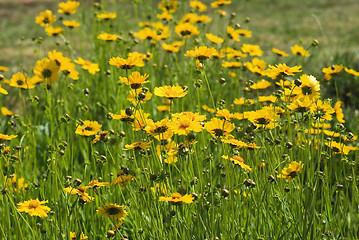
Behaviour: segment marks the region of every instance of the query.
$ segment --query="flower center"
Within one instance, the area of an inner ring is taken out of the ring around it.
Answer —
[[[87,126],[83,129],[87,131],[92,131],[94,129],[92,127],[88,126]]]
[[[28,208],[33,209],[34,209],[38,207],[40,206],[38,205],[40,205],[38,201],[34,200],[31,200],[29,203]]]
[[[312,92],[312,88],[308,86],[304,86],[303,88],[302,86],[302,93],[305,95],[310,95]]]
[[[182,197],[181,194],[177,193],[173,193],[171,196],[172,199],[180,199]]]
[[[187,30],[183,30],[185,31],[181,31],[180,34],[183,36],[191,35],[191,31]]]
[[[168,129],[168,127],[166,126],[161,126],[157,128],[154,130],[155,131],[153,132],[158,134],[166,132]]]
[[[50,72],[52,71],[48,69],[44,69],[42,73],[42,75],[44,78],[48,78],[51,77],[52,72]]]
[[[291,171],[293,172],[290,172],[289,176],[292,178],[295,178],[297,176],[297,172],[295,171]]]
[[[107,213],[110,215],[115,215],[120,213],[121,211],[121,210],[115,207],[112,207],[107,209]]]
[[[218,137],[223,136],[224,132],[224,130],[220,129],[216,129],[212,130],[214,131],[216,137]]]
[[[260,118],[256,119],[256,121],[257,123],[262,125],[266,125],[270,123],[270,120],[266,118]]]
[[[16,82],[18,86],[20,86],[24,84],[25,83],[21,80],[17,80]]]

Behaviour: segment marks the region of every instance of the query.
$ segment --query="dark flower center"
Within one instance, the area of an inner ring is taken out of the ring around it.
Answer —
[[[108,208],[106,212],[110,215],[115,215],[120,213],[121,211],[121,210],[115,207],[110,207],[112,208]]]
[[[166,126],[161,126],[157,128],[154,130],[154,133],[158,134],[166,132],[168,129],[168,127]]]
[[[84,129],[84,130],[91,131],[93,130],[93,128],[89,126],[86,126]]]
[[[291,172],[290,172],[289,176],[292,178],[295,178],[297,176],[297,172],[295,171]]]
[[[264,118],[258,118],[257,120],[256,118],[256,123],[264,125],[266,125],[270,123],[270,119]]]
[[[185,31],[181,31],[180,34],[183,36],[191,35],[191,31],[187,30],[183,30]]]
[[[48,78],[51,77],[52,73],[51,70],[47,69],[44,69],[42,73],[42,75],[44,78]]]
[[[17,80],[16,82],[18,86],[20,86],[24,84],[24,81],[20,80]]]
[[[305,95],[310,95],[312,92],[312,88],[308,86],[304,86],[306,87],[302,87],[302,93]]]
[[[216,137],[218,137],[223,136],[224,132],[224,130],[220,129],[216,129],[212,130],[214,131]]]

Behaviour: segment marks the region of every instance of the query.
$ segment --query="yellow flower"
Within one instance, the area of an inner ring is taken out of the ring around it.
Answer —
[[[243,98],[238,98],[240,99],[236,98],[233,102],[234,104],[239,105],[251,105],[255,103],[256,102],[252,99],[246,99],[242,97]]]
[[[170,143],[163,145],[157,145],[156,148],[157,155],[162,163],[162,161],[169,164],[176,163],[178,160],[177,156],[178,150],[177,146],[176,146],[175,142],[170,141],[168,137],[167,139],[162,139],[165,140]]]
[[[135,112],[134,117],[135,120],[131,123],[134,128],[135,131],[138,131],[144,129],[145,127],[150,125],[153,124],[153,120],[148,118],[150,115],[149,113],[145,113],[141,110],[139,110]]]
[[[182,114],[181,116],[177,115],[173,115],[172,121],[169,124],[170,129],[176,134],[181,135],[186,135],[192,131],[196,132],[200,132],[204,129],[203,128],[200,121],[196,120],[196,118],[190,115],[184,115]],[[174,116],[179,116],[177,117]]]
[[[150,125],[146,126],[144,130],[146,131],[148,135],[154,136],[163,135],[167,133],[167,132],[171,132],[171,130],[169,127],[169,123],[168,118],[165,118],[160,121],[155,122]]]
[[[11,140],[17,137],[17,135],[7,135],[0,133],[0,139],[5,140]]]
[[[241,67],[242,63],[240,62],[231,62],[223,61],[222,63],[222,67],[229,68],[236,68]]]
[[[98,121],[92,121],[86,120],[84,121],[83,122],[83,126],[78,126],[75,132],[76,134],[85,136],[89,136],[97,134],[100,130],[102,126],[102,125],[97,122]]]
[[[221,6],[231,4],[231,1],[227,0],[218,0],[211,3],[211,5],[212,8],[217,8]]]
[[[160,97],[164,97],[171,100],[178,98],[180,98],[186,96],[187,92],[183,87],[176,85],[174,86],[167,86],[157,87],[154,89],[154,93],[155,95]]]
[[[302,112],[304,112],[309,111],[312,106],[315,102],[316,101],[308,97],[303,97],[305,98],[300,98],[294,99],[290,105],[287,107],[293,111]]]
[[[59,72],[60,68],[56,63],[56,62],[47,58],[43,58],[45,59],[39,60],[36,63],[35,69],[33,71],[36,76],[34,80],[35,83],[39,82],[43,82],[48,85],[58,80],[59,78]]]
[[[267,129],[271,129],[275,127],[276,127],[276,122],[278,121],[279,117],[279,116],[274,110],[264,108],[259,110],[248,112],[245,115],[248,119],[250,122],[255,123],[258,127],[262,127]]]
[[[195,50],[188,50],[185,55],[186,56],[190,57],[194,57],[198,59],[199,60],[204,60],[208,59],[212,56],[217,52],[217,50],[213,48],[209,48],[205,46],[201,46],[199,47],[195,47]]]
[[[245,164],[244,163],[244,159],[242,157],[235,155],[233,157],[229,157],[225,155],[221,157],[223,158],[231,161],[235,164],[238,165],[242,168],[247,170],[251,170],[253,169],[249,166]]]
[[[266,62],[257,58],[253,58],[252,61],[253,62],[246,62],[244,63],[244,67],[245,67],[250,71],[255,74],[260,75],[266,75],[266,71],[265,70],[266,66]]]
[[[131,144],[126,144],[124,150],[130,150],[135,149],[133,150],[147,149],[151,147],[151,144],[153,141],[148,142],[138,141],[139,142],[135,142]]]
[[[113,185],[119,184],[121,187],[125,187],[130,181],[134,181],[136,179],[133,176],[129,175],[124,175],[120,174],[111,182],[110,186],[115,186]]]
[[[157,31],[153,29],[151,29],[147,27],[143,29],[142,29],[133,35],[135,36],[142,40],[147,40],[145,39],[152,40],[159,40],[158,38]]]
[[[342,71],[344,67],[343,65],[333,65],[333,66],[326,68],[324,68],[323,67],[322,72],[325,73],[325,77],[324,75],[325,80],[329,81],[333,76],[334,75],[336,75]]]
[[[51,25],[52,23],[56,21],[56,17],[57,16],[53,15],[52,11],[48,10],[44,10],[46,11],[40,13],[39,16],[36,17],[36,23],[39,24],[44,27]]]
[[[333,153],[336,154],[341,154],[348,155],[350,151],[354,151],[358,150],[358,147],[353,147],[344,145],[343,143],[339,143],[334,141],[329,141],[331,142],[326,142],[325,145],[331,148]]]
[[[307,97],[314,101],[318,99],[319,99],[320,95],[319,90],[320,92],[320,85],[319,83],[314,76],[310,75],[303,74],[300,78],[301,82],[301,84],[299,87],[295,87],[293,90],[293,95],[296,95],[296,98],[302,98]]]
[[[81,201],[86,202],[90,202],[94,200],[94,197],[89,196],[86,192],[87,189],[91,187],[80,186],[76,188],[70,187],[64,188],[64,192],[65,191],[72,195],[76,195],[80,196]]]
[[[76,233],[74,232],[70,232],[69,238],[71,239],[69,240],[76,240],[77,238]],[[88,236],[85,236],[82,232],[80,235],[80,239],[79,237],[80,240],[84,240],[88,239]],[[64,234],[61,235],[65,238],[67,236]]]
[[[217,44],[219,43],[223,43],[224,41],[224,39],[214,35],[210,33],[206,33],[206,37],[213,43]]]
[[[101,13],[103,14],[98,14],[95,16],[99,19],[107,20],[116,18],[117,17],[116,13]]]
[[[42,218],[49,216],[46,214],[52,209],[42,204],[48,203],[48,201],[39,201],[37,198],[36,200],[32,200],[21,202],[17,204],[17,210],[20,212],[24,212],[28,213],[32,216],[38,216]]]
[[[285,52],[275,48],[272,48],[272,52],[278,55],[278,56],[282,56],[285,57],[290,56]]]
[[[227,33],[229,37],[235,41],[238,41],[236,42],[240,41],[239,36],[239,32],[231,27],[229,26],[227,26]]]
[[[158,8],[162,10],[163,11],[167,11],[171,13],[175,12],[178,7],[178,1],[176,0],[163,0],[158,4]]]
[[[247,53],[249,53],[250,56],[262,56],[263,52],[258,45],[244,44],[243,44],[241,48],[242,52]]]
[[[313,118],[316,120],[320,120],[321,122],[325,120],[329,120],[328,121],[332,120],[332,114],[336,111],[330,106],[332,105],[328,102],[327,101],[323,102],[322,100],[318,100],[317,103],[312,105],[310,109],[313,115]]]
[[[149,81],[145,79],[147,79],[149,75],[148,74],[142,75],[139,72],[135,71],[127,78],[125,77],[119,77],[120,81],[131,87],[133,89],[137,89],[141,87],[142,87],[142,85],[149,82]]]
[[[198,11],[201,12],[206,11],[207,7],[206,5],[201,2],[196,0],[192,0],[191,2],[190,0],[190,5],[193,9]]]
[[[58,26],[54,27],[53,26],[49,26],[45,28],[45,32],[46,32],[48,36],[61,36],[63,31],[64,31],[64,29]]]
[[[75,65],[73,64],[69,58],[62,56],[64,55],[60,52],[55,51],[57,50],[53,50],[52,52],[48,52],[48,56],[50,60],[55,61],[56,65],[57,65],[61,68],[58,70],[63,71],[70,69],[74,69]]]
[[[24,74],[20,72],[16,73],[18,74],[13,75],[9,82],[8,83],[10,86],[25,89],[31,89],[35,87],[34,82],[33,84],[32,79],[29,79],[26,74]]]
[[[338,122],[343,123],[345,123],[343,111],[341,107],[342,102],[341,101],[337,101],[334,107],[334,112],[335,110],[336,117],[338,121]]]
[[[10,116],[14,115],[14,113],[5,107],[1,107],[1,113],[5,116]]]
[[[71,20],[67,20],[62,22],[63,24],[64,25],[71,29],[74,28],[79,27],[80,25],[80,23],[76,21],[73,20],[69,21]]]
[[[9,70],[9,68],[4,66],[0,66],[0,72],[5,72]]]
[[[76,13],[77,8],[80,4],[79,2],[73,1],[68,0],[67,2],[62,2],[57,5],[61,8],[57,12],[63,14],[68,15]]]
[[[127,100],[131,102],[135,105],[137,105],[139,103],[144,103],[151,99],[152,95],[153,94],[148,91],[144,91],[143,89],[132,89],[127,97]]]
[[[174,193],[170,196],[172,197],[167,197],[161,196],[159,199],[159,201],[165,201],[169,202],[174,205],[183,205],[181,204],[185,203],[189,204],[193,202],[193,196],[187,194],[183,196],[179,193]]]
[[[156,17],[162,20],[168,21],[172,19],[173,17],[168,11],[164,11],[160,14],[155,15],[158,16]]]
[[[87,187],[92,188],[97,188],[105,186],[109,186],[111,185],[107,182],[100,182],[97,180],[93,180],[89,182],[89,186]]]
[[[24,178],[17,178],[17,176],[18,175],[14,174],[8,178],[9,177],[5,176],[5,181],[6,185],[11,187],[17,192],[19,192],[24,189],[29,185],[25,184],[24,183]]]
[[[294,179],[297,175],[303,168],[303,165],[305,165],[300,162],[293,161],[289,164],[288,168],[284,168],[281,173],[282,174],[277,175],[278,178],[286,178],[288,182],[291,181],[295,180]]]
[[[129,57],[126,59],[125,59],[118,57],[113,57],[109,60],[109,64],[115,66],[116,66],[122,69],[130,69],[135,66],[139,66],[140,67],[144,66],[143,60],[141,57],[137,56],[133,57]]]
[[[269,64],[270,69],[268,69],[267,74],[267,76],[273,79],[276,79],[281,78],[284,76],[294,76],[296,72],[301,72],[301,66],[297,67],[299,66],[289,67],[285,63],[281,64],[278,64],[274,66],[270,65]]]
[[[175,32],[180,36],[184,38],[187,38],[192,36],[195,35],[199,34],[201,32],[199,32],[197,27],[189,23],[182,23],[184,24],[180,24],[175,27]]]
[[[88,70],[89,73],[91,74],[95,74],[95,73],[100,71],[100,70],[97,63],[92,63],[89,61],[87,61],[81,58],[77,58],[79,59],[75,60],[76,63],[80,64],[83,69]]]
[[[271,102],[273,103],[277,101],[277,97],[272,95],[268,95],[270,96],[258,96],[258,102]]]
[[[166,43],[161,44],[162,48],[167,51],[170,52],[177,52],[179,51],[179,47],[183,46],[184,45],[184,41],[178,41],[176,42],[175,42],[171,44],[164,44]]]
[[[266,79],[262,79],[258,81],[257,82],[250,86],[250,88],[260,90],[268,88],[268,87],[272,85],[271,84],[270,82],[265,80]]]
[[[291,46],[291,50],[294,55],[298,55],[307,57],[310,56],[310,55],[307,50],[306,51],[303,47],[296,44],[296,46],[295,44],[292,48]]]
[[[248,38],[251,38],[252,36],[252,31],[251,31],[244,29],[240,29],[236,30],[237,32],[237,34],[241,35],[239,36],[244,36]]]
[[[229,139],[222,139],[222,142],[229,144],[230,144],[231,147],[236,149],[240,149],[245,148],[247,147],[247,143],[243,142],[233,138]]]
[[[107,217],[111,219],[112,220],[124,220],[128,213],[129,212],[125,211],[125,207],[122,205],[123,206],[118,206],[120,205],[109,203],[111,204],[103,205],[101,208],[100,206],[96,212],[96,213],[102,215],[103,217]]]
[[[345,72],[346,72],[355,76],[359,76],[359,72],[354,70],[355,69],[350,69],[346,67],[344,68]],[[1,65],[0,68],[1,70]]]
[[[230,132],[231,132],[235,129],[235,125],[225,120],[223,120],[216,118],[212,118],[210,122],[205,123],[205,128],[209,133],[210,131],[211,135],[217,137],[217,138],[222,137],[226,137],[230,136]]]

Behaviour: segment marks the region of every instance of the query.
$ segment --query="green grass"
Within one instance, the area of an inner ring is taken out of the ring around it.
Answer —
[[[174,31],[175,21],[167,23],[172,32],[168,40],[156,42],[136,39],[132,34],[140,30],[139,21],[154,21],[158,12],[157,1],[117,1],[103,1],[99,6],[105,11],[116,11],[117,19],[99,22],[95,16],[100,10],[91,3],[81,1],[77,14],[66,18],[74,18],[81,23],[81,28],[68,30],[61,37],[48,37],[39,25],[35,24],[35,16],[46,9],[57,10],[57,1],[0,2],[1,32],[0,65],[9,67],[10,71],[2,73],[7,80],[19,71],[32,76],[37,61],[46,57],[49,51],[60,51],[73,62],[79,57],[99,64],[100,71],[92,75],[78,64],[79,80],[74,81],[60,72],[60,78],[49,86],[39,82],[34,89],[22,90],[0,83],[10,94],[1,96],[2,104],[16,114],[2,117],[0,121],[1,133],[18,135],[15,139],[2,141],[0,157],[0,207],[0,236],[4,239],[70,239],[69,232],[83,233],[91,239],[246,239],[355,239],[359,238],[358,191],[358,151],[352,151],[348,154],[335,154],[339,149],[329,147],[334,141],[358,148],[358,141],[345,142],[342,137],[331,137],[323,133],[313,134],[307,131],[315,130],[315,111],[296,112],[287,110],[290,102],[280,97],[280,88],[273,79],[255,74],[244,68],[228,69],[221,67],[223,59],[213,58],[203,61],[204,69],[196,69],[194,58],[183,56],[187,51],[203,45],[217,48],[232,47],[240,50],[243,43],[258,44],[264,52],[261,58],[269,65],[284,63],[291,67],[302,65],[302,72],[282,78],[292,81],[304,74],[313,74],[320,83],[321,100],[332,98],[331,107],[338,99],[344,102],[345,123],[341,126],[334,113],[329,129],[343,136],[358,133],[357,90],[358,78],[343,71],[326,83],[321,69],[338,63],[359,70],[356,44],[358,23],[354,18],[359,7],[356,1],[270,1],[253,0],[237,2],[223,8],[229,13],[221,19],[212,8],[203,13],[214,19],[210,24],[196,24],[201,34],[187,38],[178,53],[169,53],[163,50],[159,43],[170,43],[181,39]],[[247,119],[226,120],[224,124],[233,126],[232,137],[246,144],[255,143],[260,149],[236,148],[224,142],[217,127],[217,136],[210,135],[210,122],[216,115],[202,109],[203,104],[241,114],[260,109],[271,104],[259,102],[249,106],[232,104],[236,98],[256,99],[260,96],[273,94],[279,97],[272,106],[283,109],[284,113],[270,117],[278,120],[273,129],[265,129]],[[135,131],[131,124],[110,118],[110,113],[117,114],[129,107],[134,114],[143,110],[155,122],[165,119],[167,129],[174,118],[173,113],[196,112],[207,117],[202,124],[205,128],[200,132],[193,132],[195,142],[189,142],[190,135],[175,135],[166,141],[159,141],[146,130]],[[133,104],[126,99],[131,89],[118,79],[129,75],[134,71],[149,74],[149,83],[144,85],[153,94],[151,100],[142,104]],[[85,191],[95,199],[84,204],[79,195],[70,194],[63,189],[69,187],[88,186],[90,181],[97,180],[110,183],[119,175],[135,177],[128,184],[89,188]],[[187,87],[187,96],[171,101],[171,112],[161,112],[155,108],[167,102],[153,93],[156,87],[176,84]],[[128,52],[151,53],[151,58],[141,67],[125,70],[109,65],[109,58],[119,56],[126,59]],[[128,215],[112,237],[109,232],[118,221],[101,216],[95,211],[109,203],[125,206]],[[36,198],[46,201],[51,210],[44,219],[19,212],[16,204]],[[98,121],[109,134],[96,143],[92,143],[95,136],[82,136],[74,132],[85,120]],[[238,23],[244,29],[253,30],[252,38],[241,37],[240,43],[229,40],[226,33],[226,27]],[[189,204],[175,205],[160,200],[164,186],[168,197],[173,193],[189,194],[195,199]],[[303,169],[292,172],[293,182],[277,176],[294,161],[303,162]],[[307,46],[311,56],[306,58],[292,55],[289,48],[295,44]],[[98,41],[97,36],[101,31],[119,34],[121,39],[114,42]],[[124,150],[125,146],[137,141],[151,142],[148,150]],[[225,38],[223,45],[211,45],[204,35],[207,31]],[[223,157],[241,156],[253,170],[246,170]],[[271,82],[271,86],[264,90],[250,89],[251,83],[264,78]],[[188,1],[183,1],[174,16],[176,20],[189,11]],[[290,56],[286,58],[278,58],[271,52],[272,46],[286,51]],[[4,181],[15,176],[24,179],[25,187],[19,190],[19,185]],[[178,161],[170,164],[163,161],[174,153]],[[238,59],[242,64],[255,58],[249,56]],[[173,150],[165,149],[170,141],[176,146]],[[318,40],[319,47],[310,47],[314,38]],[[236,73],[235,77],[230,77],[230,71]]]

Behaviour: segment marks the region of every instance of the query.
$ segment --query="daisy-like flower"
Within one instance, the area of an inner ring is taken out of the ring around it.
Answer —
[[[163,0],[158,4],[158,8],[162,10],[163,11],[167,11],[171,13],[173,13],[177,10],[178,6],[178,1],[176,0]]]
[[[206,60],[210,58],[212,56],[217,52],[217,50],[213,48],[209,48],[205,46],[201,46],[199,47],[195,47],[195,50],[188,50],[185,55],[186,56],[190,57],[194,57],[198,59],[199,60]]]
[[[229,159],[231,161],[235,164],[238,165],[242,168],[247,170],[251,170],[253,169],[249,166],[245,164],[244,163],[244,159],[242,157],[235,155],[233,157],[229,157],[225,155],[221,157],[227,160]]]
[[[304,164],[303,165],[301,161],[299,162],[293,161],[289,164],[288,168],[284,168],[281,173],[282,174],[277,175],[278,178],[286,178],[287,180],[287,182],[293,181],[297,175],[303,168]]]
[[[92,63],[89,61],[87,61],[83,59],[81,57],[74,61],[79,64],[80,64],[82,68],[86,70],[91,74],[95,74],[95,73],[100,71],[99,67],[97,63]]]
[[[116,66],[122,69],[130,69],[135,66],[141,67],[144,66],[143,60],[144,59],[138,56],[134,56],[136,57],[129,57],[126,59],[125,59],[118,57],[113,57],[109,60],[109,64],[115,66]]]
[[[0,139],[5,140],[11,140],[17,137],[17,135],[8,135],[0,133]]]
[[[355,69],[350,69],[346,67],[344,68],[345,72],[346,72],[355,76],[359,76],[359,72],[354,70]],[[1,65],[0,67],[1,69]]]
[[[89,186],[87,187],[92,188],[98,188],[106,186],[110,186],[111,185],[107,182],[100,182],[97,180],[93,180],[89,182]]]
[[[39,16],[36,17],[36,23],[39,24],[44,27],[51,25],[52,23],[56,21],[56,16],[54,15],[53,14],[51,10],[45,10],[45,11],[40,13]]]
[[[327,101],[323,102],[322,100],[318,100],[316,103],[311,106],[310,110],[315,120],[320,120],[322,123],[324,120],[328,120],[328,121],[332,120],[332,115],[335,111],[331,106],[331,104]]]
[[[247,147],[247,143],[246,143],[242,141],[237,140],[237,139],[232,138],[230,139],[222,139],[222,142],[229,144],[232,148],[237,149],[241,149]]]
[[[75,133],[79,135],[86,136],[96,135],[100,130],[102,126],[102,125],[97,122],[98,121],[92,121],[86,120],[84,121],[83,122],[83,126],[79,125],[76,130]]]
[[[257,58],[253,58],[251,62],[245,62],[244,65],[248,70],[257,75],[266,75],[266,71],[265,70],[266,66],[266,62]]]
[[[28,213],[32,216],[38,216],[42,218],[44,218],[48,216],[47,214],[51,209],[43,204],[48,203],[48,201],[39,201],[37,198],[36,200],[32,200],[21,202],[17,204],[17,209],[19,212],[23,212]]]
[[[175,27],[175,31],[179,36],[184,38],[188,38],[194,35],[197,35],[201,32],[199,32],[197,27],[189,23],[182,23],[184,24],[180,24]]]
[[[117,184],[121,186],[121,187],[125,187],[130,181],[134,181],[136,179],[133,176],[129,175],[118,174],[118,176],[111,182],[110,186],[113,186]]]
[[[219,117],[220,117],[228,121],[230,121],[232,119],[236,119],[240,118],[240,114],[238,113],[233,113],[235,114],[230,113],[227,109],[217,109],[216,116]]]
[[[52,27],[54,26],[49,25],[51,26],[47,26],[45,29],[45,33],[46,32],[48,36],[61,36],[64,30],[64,29],[58,26]]]
[[[337,101],[334,106],[334,110],[336,115],[336,117],[338,121],[338,122],[343,123],[345,123],[343,111],[341,107],[342,103],[341,101]]]
[[[308,112],[315,102],[316,101],[314,101],[308,97],[303,97],[305,98],[300,98],[294,99],[290,105],[288,107],[290,110],[300,112]]]
[[[241,48],[242,52],[247,53],[249,53],[250,56],[262,56],[263,52],[258,45],[247,44],[243,44]]]
[[[238,29],[237,31],[236,29],[238,35],[243,36],[249,38],[253,37],[252,36],[252,31],[244,29]]]
[[[296,72],[301,72],[301,66],[288,67],[284,62],[283,64],[278,64],[274,66],[270,65],[269,66],[270,69],[267,70],[267,76],[273,79],[276,79],[281,78],[284,76],[294,76]]]
[[[102,215],[103,217],[107,217],[111,219],[112,220],[121,220],[123,221],[128,214],[128,213],[123,205],[122,206],[115,204],[109,203],[111,204],[103,205],[101,208],[100,206],[96,212],[96,213]]]
[[[165,118],[159,121],[155,122],[152,124],[146,127],[145,128],[144,130],[146,131],[148,135],[155,136],[163,134],[165,134],[169,131],[171,131],[171,129],[169,127],[169,123],[168,118]]]
[[[139,111],[135,111],[134,118],[135,120],[131,123],[134,128],[135,131],[138,131],[144,129],[145,127],[150,125],[153,124],[153,120],[149,118],[150,114],[149,113],[145,113],[141,110],[137,110]]]
[[[325,145],[331,148],[333,153],[339,155],[339,154],[348,155],[350,151],[357,150],[358,150],[358,147],[356,147],[346,146],[345,144],[336,142],[334,141],[329,141],[331,142],[326,142]]]
[[[18,175],[14,174],[10,177],[5,176],[5,182],[7,186],[11,187],[17,192],[19,192],[24,189],[28,186],[28,184],[24,184],[24,178],[17,178],[17,176]]]
[[[5,82],[8,84],[13,87],[15,87],[25,89],[31,89],[35,87],[35,85],[32,81],[32,79],[28,78],[27,75],[20,72],[19,72],[15,74],[14,74],[10,80],[11,81]]]
[[[157,31],[153,29],[147,27],[143,29],[142,29],[133,35],[135,36],[142,40],[158,40],[158,38]]]
[[[236,105],[252,105],[256,102],[255,101],[254,99],[246,99],[242,97],[243,98],[238,98],[234,99],[233,103]]]
[[[227,26],[227,33],[229,37],[235,41],[238,41],[236,42],[240,41],[239,36],[239,35],[238,31],[233,28],[229,26]]]
[[[310,56],[309,52],[303,48],[303,47],[296,44],[297,45],[292,46],[291,49],[291,50],[294,55],[298,55],[307,57]]]
[[[142,75],[139,72],[135,71],[127,78],[125,77],[119,77],[120,81],[131,87],[133,89],[139,89],[144,84],[149,82],[149,81],[145,79],[147,79],[149,75],[148,74]]]
[[[301,84],[299,87],[295,87],[293,90],[293,94],[296,95],[296,98],[302,98],[307,97],[313,100],[314,101],[318,99],[319,99],[320,95],[319,90],[320,92],[320,85],[319,83],[314,76],[310,75],[303,74],[300,78],[301,82]]]
[[[170,196],[172,197],[165,197],[163,196],[159,197],[159,201],[165,201],[169,202],[174,205],[183,205],[181,204],[185,203],[189,204],[193,202],[193,196],[188,194],[186,194],[183,196],[179,193],[174,193]]]
[[[131,144],[126,144],[124,150],[132,150],[132,149],[134,150],[147,149],[151,147],[151,143],[154,141],[147,142],[139,141],[137,142],[135,142]]]
[[[223,120],[216,118],[212,118],[209,122],[205,123],[205,128],[209,133],[210,131],[211,135],[217,137],[217,138],[221,137],[225,137],[225,138],[230,136],[230,132],[231,132],[235,129],[235,125],[225,120]]]
[[[268,88],[268,87],[272,85],[271,84],[270,82],[265,80],[266,79],[262,79],[258,81],[257,82],[250,86],[250,88],[258,90],[260,90]]]
[[[64,26],[65,26],[71,29],[74,28],[79,27],[80,25],[80,23],[74,20],[67,20],[62,22]]]
[[[210,33],[206,33],[206,35],[207,39],[208,39],[213,43],[217,44],[219,43],[223,43],[224,41],[224,39],[214,35]]]
[[[173,17],[168,11],[164,11],[160,14],[157,14],[156,17],[162,20],[168,21],[172,19]]]
[[[79,2],[75,1],[68,0],[67,2],[62,2],[58,4],[59,8],[58,13],[64,14],[66,15],[70,15],[76,13],[76,11],[78,7],[80,4]]]
[[[183,46],[184,45],[184,41],[179,41],[175,42],[171,44],[164,44],[166,43],[161,44],[162,48],[168,52],[177,52],[179,51],[179,47]]]
[[[100,13],[102,14],[98,14],[95,16],[99,19],[108,20],[113,19],[117,17],[116,13]]]
[[[186,135],[192,131],[196,132],[200,132],[204,129],[203,128],[201,124],[199,121],[197,121],[190,116],[185,116],[185,115],[178,118],[174,118],[169,124],[170,129],[176,134],[181,135]]]
[[[229,68],[238,68],[242,66],[242,63],[240,62],[231,62],[223,61],[222,63],[222,67]]]
[[[287,53],[281,50],[274,48],[272,48],[272,52],[278,55],[279,56],[285,57],[289,56]]]
[[[224,50],[226,53],[227,60],[228,59],[238,59],[242,58],[247,57],[247,54],[245,54],[240,51],[236,50],[232,48],[228,48]]]
[[[342,65],[334,65],[332,66],[327,68],[323,68],[322,71],[324,74],[325,72],[325,77],[324,75],[325,80],[329,81],[332,77],[338,74],[343,70],[344,66]]]
[[[258,127],[262,127],[268,129],[274,129],[272,128],[276,127],[276,123],[278,120],[280,116],[274,111],[270,109],[264,108],[262,109],[245,113],[245,115],[248,119],[250,122],[255,123]]]
[[[168,143],[164,145],[157,145],[156,148],[157,155],[161,162],[164,162],[170,164],[178,162],[177,154],[178,152],[178,147],[177,147],[175,142],[171,141],[168,139],[163,139]]]
[[[184,88],[180,86],[176,85],[174,86],[167,86],[157,87],[154,89],[154,93],[155,95],[160,97],[164,97],[170,100],[177,99],[175,98],[180,98],[186,96],[187,92],[185,88]]]
[[[275,103],[277,101],[277,97],[272,95],[268,95],[270,96],[258,96],[258,102],[270,102]]]
[[[134,89],[130,90],[128,97],[127,95],[127,100],[131,102],[135,105],[142,103],[142,104],[146,102],[151,99],[152,95],[153,94],[148,91],[144,91],[143,89]]]
[[[206,5],[201,2],[196,0],[192,0],[191,2],[190,0],[190,4],[191,8],[192,8],[197,11],[201,12],[206,11],[207,7]]]
[[[1,111],[2,115],[6,116],[10,116],[14,115],[14,113],[5,107],[1,107]]]
[[[65,191],[72,195],[76,195],[80,196],[81,201],[86,202],[90,202],[94,200],[94,197],[90,196],[86,193],[86,190],[92,187],[86,186],[80,186],[76,188],[70,187],[64,188],[64,192]]]
[[[212,8],[217,8],[222,6],[225,5],[231,4],[231,1],[229,0],[218,0],[211,3],[211,5]]]

